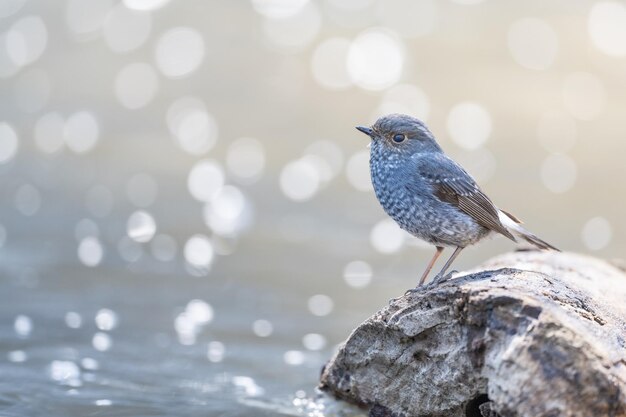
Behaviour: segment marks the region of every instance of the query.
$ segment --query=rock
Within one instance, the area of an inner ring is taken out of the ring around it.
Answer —
[[[393,301],[358,327],[329,362],[322,373],[320,388],[339,398],[370,410],[370,416],[391,417],[431,416],[572,417],[626,416],[626,276],[623,271],[602,260],[569,253],[543,252],[518,252],[493,259],[474,272],[454,278],[437,286],[430,285]]]

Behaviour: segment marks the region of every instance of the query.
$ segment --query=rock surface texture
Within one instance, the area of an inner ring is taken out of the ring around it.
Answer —
[[[320,387],[337,397],[369,409],[370,416],[385,417],[439,416],[514,417],[601,417],[626,416],[626,276],[620,268],[600,260],[570,253],[542,252],[518,252],[493,259],[474,272],[465,273],[438,286],[427,286],[392,302],[358,327],[327,365],[322,373]]]

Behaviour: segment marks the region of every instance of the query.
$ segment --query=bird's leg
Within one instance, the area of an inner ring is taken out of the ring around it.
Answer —
[[[433,283],[438,284],[445,281],[451,277],[448,275],[444,275],[447,270],[459,254],[464,248],[462,247],[457,247],[454,252],[443,267],[441,271],[437,274],[433,281]]]
[[[415,288],[407,290],[405,294],[411,293],[417,291],[419,287],[421,287],[428,276],[437,260],[443,252],[444,247],[436,246],[436,251],[434,255],[430,261],[421,277],[418,284]]]
[[[442,253],[444,249],[444,247],[438,246],[436,248],[436,252],[427,266],[418,283],[417,287],[422,286],[424,282],[428,276],[433,267],[435,263]]]

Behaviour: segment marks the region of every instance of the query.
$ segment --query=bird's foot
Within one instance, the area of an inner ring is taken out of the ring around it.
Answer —
[[[455,274],[459,272],[455,270],[454,270],[445,275],[439,274],[436,275],[432,282],[432,285],[438,285],[450,279]]]
[[[389,299],[388,304],[391,304],[399,300],[405,296],[416,290],[417,289],[410,289],[412,290],[407,290],[403,296],[393,298]]]
[[[404,294],[405,296],[413,293],[421,291],[421,286],[419,286],[406,290],[405,294]]]
[[[397,301],[401,298],[403,297],[394,297],[396,298],[392,298],[388,300],[388,304],[391,304]]]
[[[459,271],[454,270],[445,275],[437,274],[431,282],[427,284],[428,287],[438,285],[446,281],[451,278],[455,274]],[[404,297],[411,294],[422,291],[423,286],[419,285],[409,289],[405,291]],[[403,297],[398,297],[392,298],[387,302],[390,304],[396,301]]]
[[[419,286],[417,287],[406,290],[405,294],[403,296],[389,299],[388,304],[391,304],[397,301],[403,297],[404,297],[413,293],[421,291],[421,287]]]

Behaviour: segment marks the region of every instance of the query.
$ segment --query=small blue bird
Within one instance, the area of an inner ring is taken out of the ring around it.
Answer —
[[[386,213],[403,229],[415,236],[436,246],[436,252],[420,279],[418,286],[423,284],[445,247],[455,247],[454,252],[433,281],[440,282],[449,278],[445,273],[463,249],[478,242],[492,233],[499,233],[514,241],[520,238],[540,249],[558,250],[521,226],[521,221],[510,213],[497,208],[465,170],[445,154],[423,122],[408,115],[392,114],[381,118],[371,127],[357,126],[358,130],[366,134],[372,139],[370,149],[370,173],[376,196]]]

